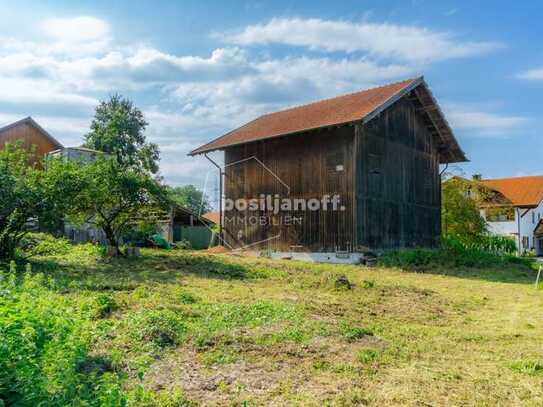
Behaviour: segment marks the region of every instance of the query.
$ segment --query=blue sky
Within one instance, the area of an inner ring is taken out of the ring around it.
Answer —
[[[523,2],[522,7],[512,7],[509,1],[395,1],[284,1],[210,2],[196,1],[172,2],[98,1],[0,2],[0,125],[31,115],[65,145],[80,145],[97,102],[116,92],[131,98],[144,112],[150,124],[146,135],[162,149],[161,173],[170,184],[202,184],[210,165],[204,159],[186,157],[188,151],[265,112],[424,74],[470,161],[454,169],[467,176],[477,171],[487,177],[541,174],[542,129],[543,53],[540,2]]]

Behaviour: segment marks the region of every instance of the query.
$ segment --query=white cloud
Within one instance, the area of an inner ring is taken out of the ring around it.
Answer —
[[[45,20],[42,26],[45,35],[51,38],[53,42],[49,50],[59,53],[80,53],[96,52],[105,48],[110,41],[110,32],[109,25],[104,21],[95,17],[85,16],[81,16],[73,18],[54,18]]]
[[[54,18],[46,20],[43,24],[44,31],[49,36],[62,41],[80,42],[97,40],[109,36],[109,25],[104,21],[94,17],[84,16],[72,18]]]
[[[19,43],[15,40],[6,39],[0,46],[0,75],[7,77],[25,78],[32,77],[36,79],[51,80],[56,83],[65,85],[79,91],[105,91],[123,88],[133,90],[170,82],[219,80],[228,77],[235,77],[250,73],[251,68],[244,51],[238,48],[217,48],[208,57],[192,56],[178,56],[164,53],[149,47],[134,46],[121,49],[110,47],[104,49],[102,53],[72,54],[60,55],[51,50],[39,49],[38,44]]]
[[[476,106],[449,105],[445,105],[446,116],[450,122],[453,129],[466,131],[468,135],[487,137],[505,137],[519,134],[524,130],[526,125],[530,122],[530,118],[522,116],[499,114],[477,110]]]
[[[493,42],[463,42],[451,33],[434,31],[422,27],[382,23],[354,23],[349,21],[293,18],[273,18],[268,23],[251,25],[238,32],[222,34],[228,42],[239,45],[282,44],[307,47],[315,50],[352,52],[361,51],[378,57],[397,58],[407,61],[427,62],[472,56],[491,51],[503,45]]]
[[[201,127],[213,123],[226,129],[236,127],[264,113],[291,106],[375,86],[384,82],[415,75],[416,71],[411,67],[399,65],[379,65],[364,59],[345,59],[335,60],[328,58],[314,58],[301,57],[275,60],[256,61],[252,63],[253,73],[239,78],[214,82],[187,82],[178,84],[175,90],[175,95],[183,113],[196,119]]]
[[[97,104],[97,100],[95,98],[75,93],[66,92],[62,86],[49,81],[45,81],[21,78],[14,80],[10,78],[0,78],[0,88],[3,92],[0,92],[0,102],[11,104],[15,103],[20,104],[24,103],[50,105],[59,108],[67,108],[71,110],[75,107],[80,107],[91,108]]]
[[[178,153],[172,154],[164,153],[160,165],[161,175],[165,178],[166,182],[175,185],[192,183],[203,190],[213,199],[213,187],[218,185],[218,176],[216,168],[211,165],[204,157],[186,157],[186,154],[181,155]],[[205,184],[206,177],[208,180],[207,187]]]
[[[409,77],[417,76],[430,61],[477,54],[491,49],[496,44],[459,42],[451,35],[417,27],[380,24],[357,24],[339,21],[275,19],[264,25],[251,26],[229,37],[234,44],[196,55],[170,53],[138,43],[119,44],[114,41],[108,23],[93,17],[77,17],[69,19],[49,19],[41,25],[40,37],[33,41],[22,41],[18,38],[0,38],[0,121],[9,122],[31,115],[62,142],[68,145],[79,145],[90,124],[94,106],[112,92],[129,93],[138,107],[142,108],[149,125],[146,134],[151,141],[158,143],[162,151],[161,170],[166,179],[174,183],[195,182],[210,167],[207,161],[185,156],[189,151],[261,114],[294,105],[358,90]],[[276,42],[342,53],[300,56],[294,51],[278,58],[270,53],[256,53],[245,45]],[[467,117],[465,112],[456,112],[463,124],[481,122],[481,117]],[[300,27],[289,31],[296,22],[303,23]],[[261,40],[254,36],[264,31]]]
[[[535,80],[533,81],[543,80],[543,67],[539,67],[541,68],[536,68],[528,70],[521,72],[517,75],[517,78],[527,80]]]
[[[104,64],[102,60],[97,63],[93,73],[98,78],[116,77],[121,76],[127,80],[139,83],[160,83],[176,81],[199,80],[205,81],[237,76],[248,73],[250,68],[244,51],[238,48],[220,48],[213,50],[209,57],[189,56],[178,56],[164,53],[156,49],[145,47],[139,47],[127,53],[117,53],[117,59],[110,58],[110,63]]]

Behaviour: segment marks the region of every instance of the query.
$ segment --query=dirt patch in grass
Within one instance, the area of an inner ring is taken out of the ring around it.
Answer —
[[[181,386],[188,398],[199,402],[203,405],[223,405],[240,398],[259,398],[276,385],[286,373],[289,367],[285,364],[277,364],[272,368],[264,363],[248,363],[244,361],[240,361],[230,364],[221,366],[207,367],[199,361],[199,356],[194,350],[183,348],[154,364],[145,375],[144,385],[153,391],[174,389]]]
[[[268,346],[251,343],[235,346],[238,356],[237,360],[231,363],[208,365],[202,361],[206,352],[199,352],[189,347],[180,348],[153,364],[146,373],[144,379],[144,386],[154,391],[169,390],[183,387],[186,397],[205,405],[223,405],[250,400],[258,405],[285,405],[293,394],[297,394],[305,400],[320,403],[335,397],[341,389],[348,390],[354,381],[358,382],[367,376],[366,367],[360,362],[359,355],[362,350],[373,349],[378,353],[387,347],[386,342],[375,336],[366,336],[353,343],[343,338],[331,337],[316,337],[307,343],[301,344],[286,342]]]
[[[408,322],[431,322],[437,324],[446,324],[449,318],[454,312],[450,302],[434,291],[425,289],[421,289],[414,287],[385,287],[379,289],[378,300],[372,310],[374,316],[381,316]]]

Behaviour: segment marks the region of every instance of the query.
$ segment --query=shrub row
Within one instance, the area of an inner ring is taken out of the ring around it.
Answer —
[[[429,268],[441,266],[454,267],[473,267],[477,268],[490,267],[508,264],[523,264],[528,265],[529,261],[525,259],[516,257],[512,254],[516,249],[515,242],[508,238],[497,236],[488,236],[479,240],[466,243],[456,238],[443,238],[440,247],[433,249],[422,249],[424,248],[397,250],[385,252],[379,260],[380,264],[391,267],[414,268]]]

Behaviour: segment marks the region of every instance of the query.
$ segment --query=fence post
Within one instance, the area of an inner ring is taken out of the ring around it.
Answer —
[[[538,271],[536,280],[535,284],[535,288],[537,289],[539,284],[540,275],[543,267],[542,265],[540,265]]]

